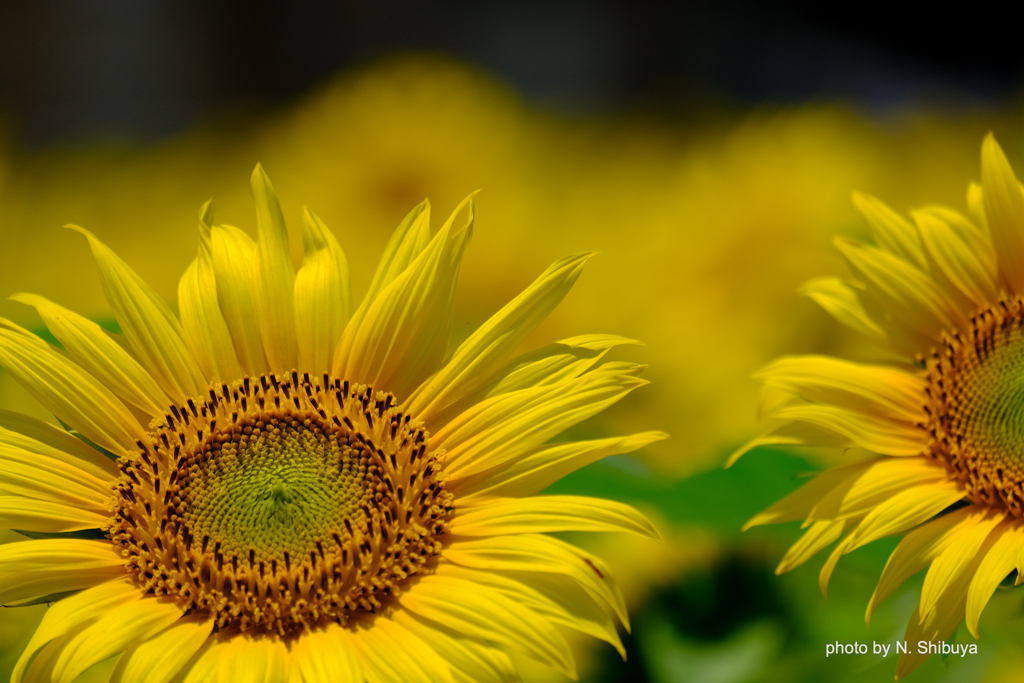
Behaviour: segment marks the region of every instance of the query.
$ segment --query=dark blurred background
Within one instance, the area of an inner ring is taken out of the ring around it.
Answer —
[[[707,111],[709,101],[725,108],[843,100],[872,115],[907,106],[940,106],[947,110],[979,104],[1000,105],[1017,94],[1024,68],[1015,22],[1008,16],[962,9],[954,16],[905,11],[893,3],[818,4],[810,7],[725,0],[712,3],[610,2],[570,0],[421,3],[407,0],[369,2],[233,0],[88,0],[46,2],[0,1],[0,120],[7,121],[14,146],[23,149],[114,138],[138,143],[156,140],[208,119],[280,109],[343,69],[361,66],[397,52],[440,52],[477,66],[510,84],[534,105],[575,113],[639,113],[679,117]]]

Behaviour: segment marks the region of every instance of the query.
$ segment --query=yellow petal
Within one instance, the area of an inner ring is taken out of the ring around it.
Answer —
[[[67,463],[15,447],[0,444],[0,490],[39,500],[82,509],[106,515],[112,493],[107,480],[101,480]]]
[[[896,368],[852,362],[832,357],[807,355],[780,358],[756,373],[755,378],[776,389],[791,392],[811,401],[829,404],[865,413],[913,423],[925,421],[927,416],[922,407],[926,399],[926,380]]]
[[[1024,294],[1024,194],[1005,155],[993,136],[990,132],[984,140],[982,148],[982,178],[984,211],[1001,272],[1014,292]]]
[[[254,292],[253,272],[255,268],[256,248],[250,237],[234,226],[223,225],[212,228],[211,239],[214,272],[219,306],[229,330],[239,364],[243,374],[255,376],[265,373],[267,368],[257,315],[257,307]]]
[[[547,495],[524,498],[509,498],[480,503],[472,507],[457,511],[451,522],[451,532],[456,535],[475,536],[488,536],[504,534],[541,533],[564,531],[585,531],[630,532],[660,540],[660,535],[647,518],[631,506],[615,501],[592,497],[561,495]]]
[[[553,343],[515,358],[506,366],[497,372],[495,378],[484,389],[488,397],[535,386],[548,385],[580,376],[593,367],[613,348],[623,345],[644,345],[639,341],[615,335],[593,334],[574,337]]]
[[[895,319],[936,340],[940,339],[942,333],[955,327],[966,328],[966,320],[950,299],[927,274],[915,266],[884,251],[843,238],[836,238],[835,244],[845,257],[852,271],[865,286],[869,294],[878,300]]]
[[[437,622],[455,631],[477,639],[493,642],[514,649],[571,677],[575,677],[575,666],[567,643],[552,625],[532,611],[497,591],[478,583],[454,577],[433,575],[424,577],[399,598],[402,606],[420,616]]]
[[[372,303],[389,284],[405,271],[430,243],[430,201],[424,200],[421,204],[414,208],[401,222],[392,235],[384,251],[364,300],[364,305]]]
[[[865,621],[869,626],[875,608],[908,578],[930,564],[937,557],[965,530],[974,525],[981,516],[977,508],[968,507],[943,515],[912,531],[905,535],[889,558],[867,607]]]
[[[522,390],[494,397],[474,406],[434,434],[428,445],[433,450],[444,448],[447,452],[445,466],[446,473],[454,478],[480,472],[517,458],[568,428],[606,409],[634,390],[649,383],[617,367],[605,372],[602,367],[581,377],[551,385]]]
[[[268,638],[253,639],[245,635],[240,635],[232,638],[225,649],[219,666],[220,674],[219,680],[223,683],[288,683],[290,659],[286,644],[278,639]]]
[[[803,485],[752,518],[742,527],[743,531],[761,525],[804,520],[813,508],[837,486],[848,478],[856,476],[870,466],[870,461],[864,461],[815,473]]]
[[[528,334],[548,316],[573,286],[592,254],[578,254],[561,259],[548,268],[540,277],[475,331],[455,352],[449,362],[414,393],[408,404],[410,412],[426,422],[445,408],[482,387],[501,367]]]
[[[403,611],[398,611],[393,616],[394,621],[422,640],[446,662],[452,673],[454,680],[458,683],[518,683],[519,677],[507,655],[488,644],[454,634],[437,624],[424,622]]]
[[[608,606],[628,629],[629,622],[624,600],[613,577],[603,562],[593,555],[552,537],[541,535],[521,535],[453,542],[445,552],[445,558],[454,563],[469,568],[499,571],[517,571],[550,573],[569,576],[585,591],[599,603]]]
[[[497,572],[470,569],[449,563],[443,563],[438,566],[436,574],[443,577],[448,576],[487,586],[500,592],[514,601],[527,607],[552,623],[570,628],[610,643],[625,659],[626,653],[618,633],[614,614],[604,609],[587,594],[570,578],[562,575],[525,572],[515,572],[515,579]]]
[[[819,587],[823,597],[827,599],[827,591],[830,578],[840,558],[847,550],[850,546],[853,535],[851,534],[845,537],[837,544],[819,572]]]
[[[573,379],[580,376],[594,367],[615,346],[626,344],[640,344],[640,342],[615,335],[584,335],[551,344],[513,359],[510,363],[496,373],[490,381],[477,390],[450,404],[441,411],[433,413],[425,422],[428,429],[436,431],[473,406],[489,398],[529,388],[549,385]]]
[[[145,431],[128,409],[107,389],[80,367],[52,350],[40,340],[0,328],[0,364],[35,398],[50,412],[100,446],[120,456],[127,456],[134,452],[136,441],[144,437]]]
[[[807,422],[819,428],[829,430],[849,439],[858,446],[882,455],[903,456],[920,455],[930,444],[930,435],[915,424],[896,420],[830,405],[803,404],[788,406],[777,411],[771,416],[778,419]]]
[[[770,420],[769,425],[774,421],[774,426],[769,427],[766,432],[750,440],[729,455],[724,465],[725,469],[731,467],[744,455],[755,448],[762,446],[811,446],[821,448],[847,449],[856,446],[850,438],[830,429],[824,429],[814,424],[784,420]]]
[[[187,397],[202,395],[208,383],[184,341],[182,327],[168,307],[145,282],[104,244],[88,231],[76,226],[68,226],[84,235],[88,240],[99,270],[105,295],[112,308],[123,332],[140,363],[173,401],[183,404]]]
[[[801,565],[820,551],[839,538],[844,531],[845,521],[820,520],[814,523],[802,536],[798,541],[791,546],[776,568],[775,573],[781,575]]]
[[[466,199],[429,244],[405,270],[388,284],[373,301],[367,298],[346,327],[335,354],[333,374],[390,391],[400,397],[407,396],[440,366],[449,342],[452,322],[452,302],[461,260],[472,232],[473,212],[471,200]],[[469,220],[463,228],[453,233],[452,226],[456,217],[468,204]]]
[[[963,499],[965,492],[961,483],[953,481],[927,484],[905,490],[873,508],[859,525],[852,533],[847,553],[876,539],[904,531],[925,522],[949,506]]]
[[[16,664],[11,679],[13,683],[19,683],[29,662],[35,653],[48,643],[98,619],[113,610],[142,598],[141,592],[128,579],[124,578],[100,584],[65,598],[55,603],[46,611],[35,633]]]
[[[181,320],[185,338],[204,375],[214,382],[231,382],[241,378],[242,372],[235,353],[230,331],[220,309],[213,258],[212,236],[213,210],[212,200],[208,200],[199,211],[199,246],[197,259],[189,266],[179,282],[178,297]]]
[[[35,500],[19,496],[0,495],[0,528],[49,533],[59,533],[87,529],[99,529],[110,516],[46,500]],[[0,487],[7,488],[3,483],[3,478],[0,474]]]
[[[64,430],[29,416],[0,409],[0,444],[11,446],[56,459],[76,467],[102,481],[110,481],[119,475],[117,466],[110,460]]]
[[[968,211],[973,219],[978,225],[982,234],[989,238],[991,233],[989,229],[984,207],[983,190],[980,184],[973,182],[968,184],[966,200]],[[994,251],[992,252],[993,264],[995,261],[995,256]]]
[[[333,624],[322,630],[302,635],[295,644],[291,652],[293,669],[298,670],[304,683],[361,683],[363,678],[357,654],[348,630]]]
[[[975,639],[979,637],[978,624],[983,609],[1000,583],[1016,568],[1018,558],[1024,547],[1024,527],[1014,521],[1006,520],[993,533],[997,538],[975,572],[969,588],[966,606],[966,626]]]
[[[920,236],[913,226],[878,199],[864,193],[854,192],[852,198],[855,205],[869,223],[872,235],[879,246],[903,260],[924,269],[926,265]]]
[[[964,617],[966,601],[970,582],[979,565],[996,540],[990,533],[981,548],[970,563],[964,565],[940,597],[932,613],[922,618],[918,610],[912,615],[904,638],[913,645],[908,652],[901,655],[897,665],[896,675],[898,679],[907,675],[931,656],[926,652],[922,653],[915,647],[919,641],[926,641],[930,643],[941,643],[947,641],[954,633]]]
[[[21,679],[26,683],[53,683],[53,668],[64,647],[77,631],[73,632],[52,640],[39,650]],[[81,630],[85,626],[81,626],[76,630]],[[12,683],[17,680],[12,678]]]
[[[258,234],[253,284],[260,332],[268,363],[272,372],[283,373],[296,368],[298,359],[295,323],[294,298],[295,270],[292,263],[287,230],[275,192],[262,167],[257,165],[251,176],[251,188],[255,200]]]
[[[224,663],[233,645],[231,640],[218,639],[215,635],[208,639],[188,664],[185,665],[181,679],[181,683],[210,683],[214,681],[221,682],[220,673],[223,669]]]
[[[991,511],[982,515],[975,525],[963,531],[932,563],[927,572],[921,592],[919,614],[922,620],[931,616],[943,594],[950,590],[966,567],[974,562],[982,545],[992,531],[1005,517],[1005,512]]]
[[[904,490],[923,485],[939,483],[948,480],[949,474],[944,464],[922,458],[881,458],[870,462],[870,466],[861,472],[846,479],[821,499],[807,515],[807,520],[832,519],[844,519],[867,513],[878,505]]]
[[[535,494],[580,468],[609,456],[633,452],[655,442],[669,437],[663,432],[646,432],[627,436],[588,441],[572,441],[536,447],[521,457],[507,462],[503,465],[471,477],[451,480],[452,490],[458,492],[459,499],[468,502],[479,496],[522,496]]]
[[[53,683],[70,683],[88,667],[121,652],[134,641],[144,641],[166,629],[181,617],[182,609],[173,603],[152,598],[144,598],[121,606],[108,612],[68,641],[53,667]]]
[[[550,573],[522,572],[515,574],[515,580],[529,590],[525,594],[520,588],[509,592],[510,596],[529,596],[530,604],[536,603],[535,610],[553,621],[611,644],[625,660],[626,655],[618,631],[619,622],[613,609],[601,603],[588,594],[569,576]],[[483,574],[494,574],[491,572],[479,572]],[[537,601],[539,595],[544,602]]]
[[[34,307],[50,331],[77,364],[96,378],[122,400],[152,417],[161,416],[169,405],[168,397],[141,365],[133,358],[97,324],[40,296],[29,294],[17,294],[9,298],[22,303]]]
[[[877,460],[855,463],[841,467],[833,468],[817,474],[805,484],[754,517],[743,526],[744,531],[754,526],[802,520],[806,518],[814,508],[839,486],[845,483],[854,481],[878,462]]]
[[[341,334],[352,313],[352,304],[347,263],[344,253],[331,232],[315,214],[305,208],[303,239],[305,251],[304,262],[295,279],[294,294],[299,366],[305,371],[318,374],[332,370],[333,353],[340,340]]]
[[[375,620],[368,629],[356,631],[351,637],[367,683],[427,683],[454,682],[449,668],[434,650],[407,629],[390,619],[381,617]]]
[[[955,230],[946,220],[956,220],[959,216],[937,209],[915,212],[913,216],[918,225],[930,258],[935,263],[937,272],[941,273],[975,308],[985,307],[997,299],[998,292],[995,269],[990,269],[985,257],[986,251],[994,255],[991,247],[974,228],[961,218],[960,231]],[[975,238],[968,243],[964,236],[973,233]]]
[[[984,220],[973,222],[959,212],[941,205],[929,205],[921,208],[918,213],[931,216],[945,223],[956,236],[979,261],[981,271],[979,275],[994,283],[998,280],[998,264],[994,249]],[[980,187],[971,184],[980,193]],[[968,206],[973,201],[969,195]],[[980,203],[981,199],[980,194],[976,198]],[[970,188],[968,194],[972,194]]]
[[[903,641],[908,644],[908,651],[900,654],[897,664],[895,677],[897,681],[907,676],[915,670],[932,656],[926,651],[919,651],[918,645],[921,640],[927,643],[942,643],[948,640],[953,634],[962,619],[959,613],[963,610],[962,601],[960,605],[954,604],[949,605],[950,612],[944,613],[924,624],[919,624],[920,618],[919,612],[916,608],[910,619]]]
[[[0,559],[0,605],[38,596],[87,588],[116,578],[125,574],[124,561],[119,552],[110,542],[73,539],[48,539],[10,543],[3,546],[4,551]]]
[[[173,679],[208,640],[214,624],[213,620],[208,617],[199,615],[189,615],[182,618],[161,633],[140,643],[124,653],[111,678],[111,683],[167,683]]]
[[[800,293],[812,299],[839,322],[864,335],[877,344],[884,344],[887,340],[887,335],[883,329],[866,311],[860,299],[863,293],[836,277],[821,277],[807,282],[800,288]]]

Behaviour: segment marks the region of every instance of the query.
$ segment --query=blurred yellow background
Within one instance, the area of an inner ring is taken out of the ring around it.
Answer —
[[[37,292],[97,320],[110,317],[83,241],[60,226],[73,222],[95,232],[171,302],[180,276],[195,254],[197,207],[213,196],[219,221],[253,230],[247,175],[257,161],[270,173],[291,226],[294,257],[300,259],[300,211],[307,204],[333,229],[348,256],[355,292],[365,289],[381,249],[397,222],[424,197],[445,217],[469,193],[479,188],[477,228],[457,301],[465,335],[561,255],[598,250],[575,292],[525,346],[592,330],[640,338],[653,386],[631,398],[601,430],[664,428],[674,439],[651,447],[642,457],[659,470],[681,475],[719,465],[726,450],[742,442],[756,426],[756,386],[750,373],[779,354],[831,350],[840,343],[835,326],[796,290],[809,277],[843,272],[831,236],[866,233],[849,200],[852,190],[865,190],[902,209],[927,203],[964,204],[964,187],[977,175],[978,139],[993,128],[1011,151],[1020,139],[1009,117],[987,110],[950,119],[907,111],[880,126],[836,105],[725,114],[698,128],[641,120],[570,118],[528,109],[512,92],[477,71],[440,58],[409,58],[344,76],[291,109],[268,119],[201,128],[149,149],[105,148],[1,156],[0,217],[4,246],[0,254],[0,293]],[[31,328],[40,325],[29,308],[4,301],[0,313]]]

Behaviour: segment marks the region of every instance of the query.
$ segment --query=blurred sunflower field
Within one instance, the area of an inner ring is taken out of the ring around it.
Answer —
[[[510,88],[475,69],[439,57],[406,57],[343,74],[290,109],[266,116],[210,123],[149,147],[112,146],[33,152],[0,147],[0,293],[35,292],[114,330],[98,278],[81,237],[61,227],[72,222],[93,231],[170,302],[196,247],[196,211],[212,195],[218,220],[252,232],[250,190],[241,182],[259,161],[275,181],[297,261],[300,255],[301,198],[334,231],[347,256],[355,293],[366,291],[380,252],[403,215],[426,197],[441,216],[477,189],[476,230],[456,297],[457,343],[560,256],[584,250],[597,251],[570,297],[523,344],[524,350],[580,333],[608,332],[643,341],[628,357],[646,364],[650,385],[571,431],[577,439],[657,429],[671,438],[585,467],[554,485],[550,492],[601,496],[630,503],[649,515],[666,537],[662,543],[621,535],[572,534],[570,539],[604,558],[616,574],[630,608],[633,635],[625,636],[626,662],[609,645],[581,638],[574,642],[583,682],[891,681],[893,656],[825,657],[827,643],[894,642],[915,606],[922,576],[907,583],[864,626],[863,609],[894,543],[883,541],[852,553],[836,571],[827,600],[817,591],[818,561],[778,577],[773,568],[799,533],[796,524],[740,532],[745,521],[799,485],[802,476],[836,460],[829,454],[761,448],[724,470],[727,455],[758,432],[758,387],[750,376],[774,358],[791,353],[864,354],[830,317],[797,291],[811,277],[846,273],[832,236],[867,237],[867,227],[851,203],[851,191],[865,191],[902,211],[933,202],[964,208],[964,189],[979,176],[978,142],[993,129],[1013,160],[1021,160],[1020,122],[999,111],[982,110],[945,117],[910,110],[871,120],[840,104],[734,110],[686,124],[641,117],[568,116],[527,105]],[[1024,592],[1007,590],[996,596],[983,619],[980,655],[933,658],[909,680],[1008,681],[1020,679],[1024,657]],[[0,677],[7,677],[46,607],[0,609]],[[51,419],[9,376],[0,371],[0,407]],[[45,329],[31,309],[5,299],[0,315],[41,334]],[[524,662],[525,681],[564,681],[563,675]],[[107,680],[112,661],[85,672],[81,680]]]

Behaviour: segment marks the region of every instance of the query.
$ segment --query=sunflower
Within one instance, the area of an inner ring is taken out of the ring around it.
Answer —
[[[782,358],[760,371],[772,428],[734,454],[732,461],[757,444],[804,445],[862,449],[869,457],[820,473],[802,487],[752,519],[746,526],[802,520],[807,531],[783,558],[776,572],[787,572],[838,540],[819,575],[823,595],[839,557],[884,536],[904,535],[888,561],[868,605],[866,617],[907,578],[927,567],[919,605],[906,628],[907,651],[899,656],[897,679],[910,673],[948,640],[963,620],[976,639],[981,612],[999,584],[1016,571],[1016,584],[1024,581],[1024,415],[1021,411],[1024,357],[1024,191],[991,133],[982,146],[982,185],[970,185],[967,202],[974,221],[951,209],[935,205],[912,212],[911,223],[874,198],[855,193],[854,202],[868,221],[876,246],[841,238],[835,241],[854,275],[851,281],[827,277],[809,282],[804,291],[832,315],[886,351],[886,363],[864,364],[819,355]]]
[[[573,337],[512,358],[513,352],[569,291],[590,254],[561,258],[450,353],[452,301],[462,256],[472,233],[473,205],[468,198],[433,236],[426,201],[411,212],[393,235],[362,304],[352,306],[345,256],[328,228],[312,212],[304,211],[302,266],[295,272],[279,202],[260,166],[252,174],[259,238],[214,221],[211,202],[199,211],[199,254],[179,281],[179,317],[112,251],[82,227],[100,272],[103,288],[123,334],[109,334],[94,323],[39,296],[21,293],[12,298],[35,308],[61,349],[8,321],[0,321],[0,364],[62,423],[63,429],[17,413],[0,411],[0,523],[33,539],[5,545],[0,561],[0,603],[53,602],[15,668],[12,680],[69,682],[90,666],[119,654],[113,681],[506,681],[518,678],[507,653],[516,651],[573,677],[574,661],[560,626],[606,640],[622,652],[616,622],[628,624],[621,593],[601,560],[544,533],[567,530],[624,530],[657,537],[654,527],[632,507],[603,499],[535,494],[570,471],[608,455],[629,452],[665,436],[655,432],[583,442],[551,442],[560,432],[606,408],[645,383],[636,364],[600,361],[610,349],[633,340],[598,334]]]

